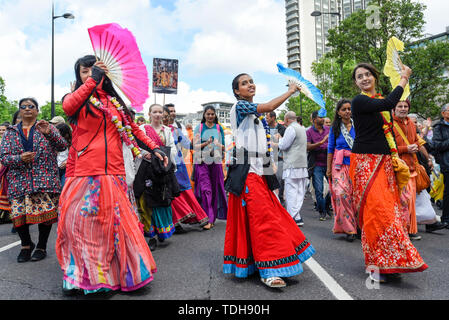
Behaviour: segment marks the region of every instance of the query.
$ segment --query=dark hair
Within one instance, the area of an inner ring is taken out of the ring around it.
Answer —
[[[16,124],[19,114],[20,110],[19,110],[15,112],[12,119],[12,125],[16,125],[17,123]]]
[[[0,124],[0,126],[5,126],[7,127],[11,124],[8,122],[2,122],[4,123]]]
[[[302,116],[297,116],[297,122],[302,125],[303,123],[303,121]]]
[[[136,121],[142,121],[146,122],[145,118],[141,116],[137,118]]]
[[[70,146],[72,143],[72,131],[70,126],[65,123],[58,123],[56,126],[56,127],[61,135],[67,142]]]
[[[276,112],[272,111],[268,113],[271,119],[272,118],[274,117],[275,119],[277,117]]]
[[[164,107],[169,107],[167,108],[174,107],[175,107],[175,105],[171,103],[167,104],[165,104]]]
[[[130,116],[133,121],[135,120],[136,112],[133,108],[129,109],[128,108]]]
[[[341,130],[341,126],[342,120],[338,113],[339,111],[343,106],[343,105],[348,103],[351,104],[351,100],[345,98],[341,98],[337,103],[335,111],[335,117],[333,122],[332,123],[331,128],[333,132],[335,141],[340,136]]]
[[[313,123],[313,120],[317,118],[318,116],[318,111],[314,111],[314,113],[313,111],[311,115],[312,121]]]
[[[21,104],[22,106],[22,103],[26,101],[30,101],[35,105],[37,110],[39,110],[39,105],[35,98],[30,97],[24,98],[20,99],[18,106],[19,104],[19,108]]]
[[[236,92],[234,91],[239,89],[239,78],[244,75],[249,75],[245,73],[241,73],[234,78],[232,82],[232,91],[237,100],[238,100],[242,99],[235,93]]]
[[[163,112],[168,112],[166,113],[170,114],[170,110],[168,106],[166,105],[164,105],[163,108]]]
[[[76,81],[74,90],[77,90],[83,83],[81,79],[80,72],[81,66],[86,67],[92,67],[95,63],[97,61],[95,56],[91,55],[87,55],[77,60],[74,67],[75,71]],[[125,113],[129,118],[128,120],[132,121],[132,115],[126,105],[122,99],[118,94],[114,88],[111,80],[105,75],[102,85],[102,90],[103,90],[112,97],[115,97],[123,108]],[[89,98],[86,99],[86,100],[73,116],[68,117],[69,122],[76,123],[78,117],[81,110],[85,107],[87,111],[87,113],[96,116],[91,110],[88,102]],[[92,92],[97,92],[96,87]],[[61,99],[63,100],[65,96]]]
[[[215,118],[214,123],[217,124],[218,124],[218,118],[216,114],[216,110],[213,106],[209,105],[210,106],[206,106],[203,112],[203,116],[201,122],[201,123],[205,123],[206,121],[205,117],[205,113],[209,110],[213,110],[215,115]]]
[[[405,100],[401,100],[397,103],[401,102],[405,102],[407,105],[409,109],[409,113],[411,108],[411,103],[409,99],[408,98]],[[393,106],[395,107],[391,110],[395,110],[396,108],[396,106]]]
[[[378,84],[379,80],[379,72],[372,64],[368,63],[359,63],[354,69],[352,73],[352,78],[355,83],[356,79],[356,71],[360,68],[364,68],[370,71],[370,72],[374,77],[376,80],[376,85]]]

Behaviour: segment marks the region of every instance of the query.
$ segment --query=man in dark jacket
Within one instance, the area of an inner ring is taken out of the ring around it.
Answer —
[[[449,228],[449,104],[445,104],[441,109],[441,113],[443,118],[434,126],[434,132],[432,142],[434,150],[434,155],[437,163],[440,165],[441,171],[444,177],[444,185],[445,185],[443,197],[443,213],[441,219],[442,223],[446,224],[446,228]]]

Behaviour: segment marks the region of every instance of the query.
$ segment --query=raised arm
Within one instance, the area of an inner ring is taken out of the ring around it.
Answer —
[[[399,83],[393,91],[384,99],[379,99],[371,98],[365,95],[360,95],[355,98],[352,103],[352,114],[363,114],[380,112],[392,110],[397,104],[399,102],[402,95],[412,73],[412,70],[407,66],[403,65],[401,72],[401,78]]]
[[[98,61],[92,68],[92,72],[90,77],[75,91],[71,93],[66,95],[63,100],[63,109],[65,113],[69,116],[74,115],[78,110],[90,96],[97,85],[101,86],[105,73],[106,68],[102,62]]]
[[[301,89],[295,84],[290,82],[289,86],[288,91],[282,95],[266,103],[262,103],[257,105],[257,112],[260,113],[264,113],[271,112],[278,108],[280,106],[292,95],[297,91]]]
[[[352,104],[352,114],[362,114],[375,113],[385,111],[390,111],[396,106],[400,99],[403,93],[403,89],[401,86],[397,86],[385,99],[377,99],[369,97],[365,95],[359,95],[353,99]]]

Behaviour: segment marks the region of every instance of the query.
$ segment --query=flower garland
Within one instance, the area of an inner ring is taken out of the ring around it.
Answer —
[[[270,129],[268,124],[264,116],[265,115],[259,115],[258,119],[262,122],[264,128],[266,133],[267,147],[267,157],[270,157],[272,152],[273,152],[273,148],[271,146],[271,138]]]
[[[392,134],[393,129],[393,125],[390,112],[386,111],[382,111],[384,112],[380,112],[383,119],[383,128],[386,139],[389,146],[392,157],[397,158],[399,158],[397,147],[395,140]],[[382,95],[378,93],[377,92],[374,96],[370,96],[368,93],[362,92],[362,94],[374,99],[383,99]]]
[[[113,116],[110,110],[104,106],[102,102],[93,96],[88,99],[94,106],[102,111],[115,125],[120,135],[125,143],[132,151],[135,157],[141,158],[141,152],[135,139],[132,133],[131,126],[124,112],[124,108],[120,104],[115,97],[108,96],[108,100],[110,101],[120,114],[125,126],[124,127],[122,123],[117,116]]]

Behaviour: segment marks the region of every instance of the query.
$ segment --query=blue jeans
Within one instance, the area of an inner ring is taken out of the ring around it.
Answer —
[[[324,180],[326,172],[326,167],[315,166],[313,170],[312,182],[315,192],[317,207],[318,211],[322,214],[326,212],[327,212],[326,205],[326,200],[323,194],[324,186]]]

